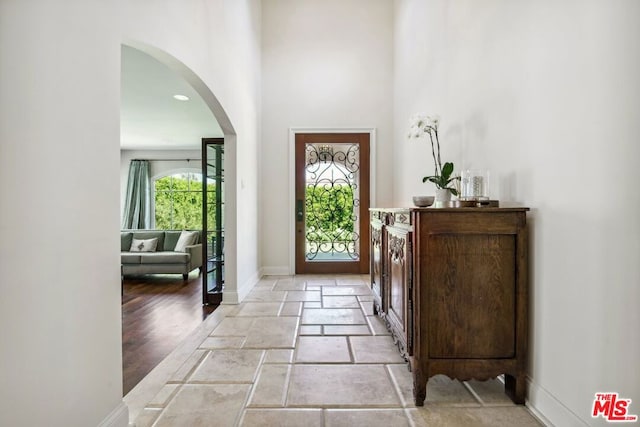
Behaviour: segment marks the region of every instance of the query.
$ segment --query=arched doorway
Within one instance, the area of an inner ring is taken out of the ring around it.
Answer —
[[[230,152],[235,152],[235,131],[228,116],[209,87],[189,68],[167,52],[148,45],[136,42],[128,42],[123,45],[122,123],[121,128],[132,127],[134,120],[153,121],[133,130],[130,148],[134,151],[150,147],[164,154],[156,158],[156,170],[152,172],[152,176],[165,173],[172,170],[199,168],[201,137],[222,137]],[[197,149],[187,143],[183,151],[193,153],[179,156],[172,155],[181,142],[177,133],[189,127],[184,123],[192,123],[194,127],[199,127],[207,119],[215,124],[215,126],[204,125],[200,134],[190,136]],[[139,93],[130,97],[128,91],[144,89],[161,92],[162,97],[152,100],[147,107],[161,110],[155,118],[143,117],[134,111],[138,107],[144,108],[144,102]],[[141,56],[142,60],[137,65],[137,82],[126,82],[124,73],[129,71],[126,61],[136,56]],[[225,217],[235,217],[235,191],[231,186],[224,196],[231,202],[225,204]],[[173,95],[184,95],[190,102],[200,104],[201,109],[174,107],[180,104],[180,100],[172,99]],[[229,279],[226,284],[232,291],[235,286],[233,264],[226,268]],[[227,242],[235,241],[236,233],[232,223],[225,231]],[[144,61],[154,63],[162,69],[159,74],[144,69]],[[236,167],[231,160],[225,164],[225,175],[235,176]],[[167,123],[172,113],[182,120],[173,129]],[[152,135],[145,140],[145,131]],[[153,129],[154,125],[163,129]],[[181,90],[169,90],[176,87]],[[124,113],[130,115],[124,118]],[[150,144],[149,139],[155,139]]]

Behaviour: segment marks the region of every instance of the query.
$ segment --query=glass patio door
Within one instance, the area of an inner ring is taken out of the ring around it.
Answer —
[[[320,273],[353,273],[364,274],[369,272],[369,133],[330,134],[326,133],[300,134],[295,136],[296,191],[295,212],[296,218],[295,225],[296,243],[295,270],[297,274]]]
[[[204,184],[203,189],[203,245],[204,271],[203,278],[203,304],[221,304],[224,287],[224,138],[202,138],[202,162]]]

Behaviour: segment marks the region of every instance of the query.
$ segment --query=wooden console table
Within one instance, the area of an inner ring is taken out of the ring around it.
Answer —
[[[528,302],[528,284],[526,208],[485,208],[451,208],[371,209],[371,284],[374,295],[374,311],[384,319],[413,374],[415,405],[423,406],[426,395],[426,383],[430,377],[441,373],[457,380],[485,380],[504,374],[506,392],[515,403],[523,404],[525,399],[525,372],[527,360]]]

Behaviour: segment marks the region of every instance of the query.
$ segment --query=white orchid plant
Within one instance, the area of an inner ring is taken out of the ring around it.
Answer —
[[[460,177],[452,176],[455,165],[451,162],[446,162],[442,164],[440,153],[440,145],[438,135],[439,118],[436,116],[430,116],[420,113],[411,117],[410,122],[410,129],[408,135],[409,138],[421,138],[428,134],[430,139],[435,169],[434,175],[423,177],[423,183],[428,181],[434,183],[438,189],[443,189],[448,190],[454,195],[458,195],[457,189],[452,186]]]

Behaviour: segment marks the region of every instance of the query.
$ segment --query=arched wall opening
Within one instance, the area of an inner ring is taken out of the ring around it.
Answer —
[[[236,189],[234,185],[237,168],[236,163],[236,132],[229,116],[209,86],[189,67],[172,55],[163,50],[145,43],[127,40],[122,46],[137,50],[149,56],[168,68],[171,72],[185,81],[194,90],[210,111],[222,132],[224,140],[226,153],[225,164],[225,178],[229,184],[225,187],[225,204],[224,208],[225,226],[225,241],[226,251],[228,255],[225,267],[225,294],[228,290],[232,296],[231,301],[237,293],[237,264],[233,258],[235,251],[237,238],[236,217]],[[188,153],[186,161],[177,162],[170,150],[158,151],[158,155],[152,157],[156,171],[150,175],[151,180],[178,171],[201,172],[201,160],[192,161],[202,155],[200,148],[196,149],[189,147],[181,152]],[[130,415],[134,418],[140,409],[137,404],[148,391],[149,385],[154,383],[153,370],[148,374],[149,380],[141,388],[137,387],[128,392],[125,401],[129,407]],[[206,134],[200,135],[200,138],[211,137],[220,137],[219,133],[215,135]],[[124,158],[135,153],[136,149],[132,149]],[[123,161],[122,166],[127,162]]]
[[[236,132],[229,116],[209,86],[190,68],[182,62],[167,52],[154,46],[136,40],[128,39],[121,44],[145,53],[163,64],[189,84],[201,98],[214,116],[223,133],[225,148],[225,179],[227,183],[225,190],[225,204],[224,208],[225,226],[225,251],[228,255],[225,266],[225,293],[233,296],[229,299],[225,296],[223,302],[237,302],[237,263],[233,256],[236,252],[237,243],[237,204],[236,200],[237,196],[235,185],[237,172],[236,157]],[[209,137],[212,135],[202,135],[202,137]]]

